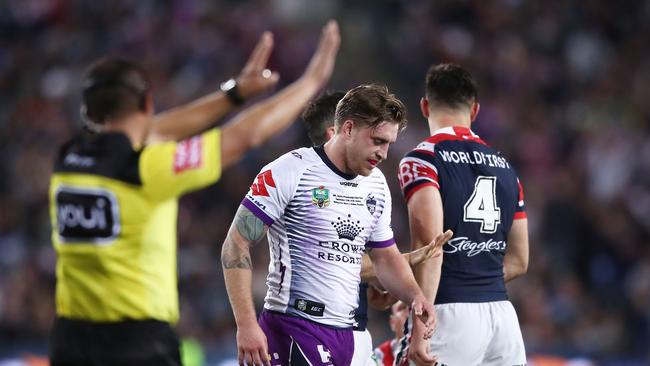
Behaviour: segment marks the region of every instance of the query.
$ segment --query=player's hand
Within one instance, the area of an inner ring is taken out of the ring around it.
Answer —
[[[411,307],[413,313],[414,325],[419,321],[423,322],[424,327],[423,339],[427,339],[431,337],[435,328],[435,309],[433,305],[422,295],[418,295],[412,302]]]
[[[416,265],[431,258],[437,257],[442,255],[442,246],[449,240],[453,237],[453,231],[448,230],[443,233],[438,234],[429,244],[412,252],[407,254],[409,263],[411,267]]]
[[[340,45],[340,37],[338,23],[331,19],[323,28],[317,49],[310,61],[302,77],[315,80],[318,84],[324,84],[331,76],[334,68],[336,56]]]
[[[271,366],[270,357],[268,350],[267,338],[262,330],[256,322],[254,322],[247,326],[238,327],[236,338],[238,349],[238,360],[240,366],[250,366],[254,365],[258,366],[262,365]]]
[[[238,91],[243,98],[247,99],[261,93],[275,85],[279,79],[279,74],[266,68],[274,43],[272,33],[268,32],[264,32],[252,52],[246,64],[240,73],[236,78]]]
[[[411,340],[409,347],[408,354],[408,358],[418,366],[429,366],[433,365],[437,362],[437,358],[430,354],[430,345],[428,341],[427,342],[423,336],[422,324],[414,324]]]

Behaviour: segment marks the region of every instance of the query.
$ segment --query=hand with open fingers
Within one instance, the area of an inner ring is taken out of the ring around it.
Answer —
[[[331,76],[334,68],[336,56],[337,55],[340,43],[340,37],[338,23],[331,19],[323,28],[317,49],[312,57],[308,66],[303,75],[303,78],[310,78],[321,84],[325,83]]]
[[[241,327],[238,328],[236,337],[238,348],[238,358],[240,366],[262,366],[260,365],[271,366],[270,357],[268,350],[268,346],[267,339],[264,333],[257,323],[254,323],[249,326]]]
[[[418,326],[420,327],[414,326],[413,331],[409,347],[408,356],[409,359],[418,366],[431,366],[436,364],[437,360],[435,356],[430,354],[430,347],[429,342],[424,339],[422,332],[422,325]]]
[[[431,258],[437,257],[442,255],[442,248],[445,243],[452,238],[454,231],[448,230],[443,233],[438,234],[429,244],[410,253],[409,258],[409,263],[412,267]]]
[[[433,334],[435,327],[435,309],[433,305],[429,302],[426,299],[423,295],[418,295],[413,301],[411,307],[413,314],[414,324],[418,322],[418,320],[422,322],[424,327],[424,333],[423,335],[424,339],[429,339]]]
[[[236,79],[239,94],[245,99],[255,96],[267,90],[276,84],[279,79],[279,74],[271,71],[266,67],[274,44],[272,33],[267,31],[263,33],[251,54],[246,64]]]

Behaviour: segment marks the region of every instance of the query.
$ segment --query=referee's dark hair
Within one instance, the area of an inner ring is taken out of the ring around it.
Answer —
[[[338,92],[327,92],[320,96],[310,103],[302,114],[302,118],[304,121],[307,129],[308,135],[314,146],[323,145],[327,140],[326,132],[328,128],[334,126],[334,120],[337,103],[345,96],[345,92],[336,91]]]
[[[83,85],[83,107],[82,111],[83,117],[97,124],[102,124],[109,119],[118,119],[138,111],[146,112],[146,98],[150,88],[150,84],[144,70],[135,63],[125,59],[110,57],[104,57],[91,64],[85,73]]]
[[[431,66],[426,75],[426,99],[431,105],[457,109],[463,107],[471,107],[477,98],[477,88],[476,81],[470,73],[459,65],[446,63]]]

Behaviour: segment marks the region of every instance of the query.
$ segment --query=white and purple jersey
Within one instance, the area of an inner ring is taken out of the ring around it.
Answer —
[[[383,173],[375,168],[369,176],[352,176],[339,171],[325,154],[323,147],[297,149],[286,154],[264,167],[253,183],[242,204],[269,226],[268,239],[271,256],[267,281],[268,288],[264,309],[297,316],[330,326],[347,328],[354,326],[354,317],[358,302],[361,257],[366,248],[380,248],[394,245],[393,233],[390,226],[391,210],[391,196]]]

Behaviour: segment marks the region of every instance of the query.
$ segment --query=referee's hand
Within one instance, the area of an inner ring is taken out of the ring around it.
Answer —
[[[268,346],[267,339],[264,333],[256,322],[247,326],[239,327],[237,331],[238,360],[240,366],[259,366],[263,365],[267,366],[271,366],[270,357],[268,350]]]
[[[279,73],[270,71],[267,67],[267,64],[274,45],[273,37],[272,33],[267,31],[263,33],[251,54],[246,64],[236,79],[239,92],[244,99],[247,99],[263,92],[274,86],[279,81]]]

